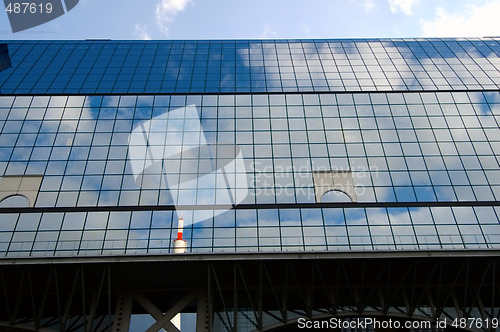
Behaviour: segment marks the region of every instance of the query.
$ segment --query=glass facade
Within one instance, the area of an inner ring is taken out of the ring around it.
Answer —
[[[33,207],[15,207],[9,197],[0,204],[0,255],[12,256],[93,255],[172,253],[180,215],[187,221],[184,231],[188,252],[463,249],[500,247],[500,127],[500,45],[497,39],[400,40],[159,41],[153,42],[97,41],[7,42],[12,66],[0,73],[0,173],[4,182],[15,177],[42,177]],[[319,180],[331,175],[334,180],[324,195],[319,195]],[[342,189],[334,185],[342,177]]]
[[[191,93],[280,92],[315,91],[320,92],[359,91],[498,89],[500,84],[499,61],[500,44],[497,38],[479,39],[316,40],[182,41],[8,41],[10,54],[15,64],[14,69],[0,77],[2,93],[32,94],[151,93]]]

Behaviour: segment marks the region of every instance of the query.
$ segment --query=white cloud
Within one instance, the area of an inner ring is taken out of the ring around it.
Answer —
[[[168,34],[169,29],[168,28],[168,24],[171,23],[174,17],[185,9],[190,0],[159,0],[161,1],[157,4],[155,18],[156,16],[156,21],[160,29],[164,34]]]
[[[363,8],[365,12],[369,12],[370,11],[376,7],[376,3],[375,0],[349,0],[349,2],[354,4],[358,6]]]
[[[264,31],[262,32],[258,38],[263,39],[275,38],[277,36],[277,32],[270,28],[271,27],[265,26]]]
[[[301,27],[301,29],[302,33],[306,36],[310,35],[311,30],[310,29],[308,25],[304,24]]]
[[[457,14],[448,13],[444,8],[438,8],[436,12],[436,19],[429,21],[422,20],[420,23],[423,35],[427,37],[469,37],[500,36],[500,25],[498,22],[498,13],[500,13],[500,0],[491,0],[479,5],[468,5],[461,13]]]
[[[135,36],[139,39],[146,40],[150,40],[151,38],[151,37],[147,30],[147,26],[146,25],[136,24],[135,27]]]
[[[419,0],[388,0],[390,7],[392,13],[397,13],[395,12],[401,11],[407,15],[412,15],[412,7],[417,4]]]
[[[374,0],[365,0],[361,3],[363,3],[363,5],[365,12],[368,12],[375,7],[375,5]]]

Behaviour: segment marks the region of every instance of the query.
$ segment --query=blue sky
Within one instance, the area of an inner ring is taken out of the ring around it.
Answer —
[[[67,14],[38,27],[15,34],[11,32],[6,12],[2,10],[0,14],[0,39],[75,39],[98,38],[125,39],[194,39],[315,38],[421,37],[500,36],[500,0],[254,0],[250,1],[236,0],[80,0],[79,4]]]

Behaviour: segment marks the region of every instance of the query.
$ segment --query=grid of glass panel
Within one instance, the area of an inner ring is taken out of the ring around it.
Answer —
[[[209,189],[226,189],[227,183],[216,183],[215,178],[197,182],[174,192],[170,192],[161,167],[137,177],[130,164],[135,159],[144,160],[144,154],[135,154],[137,146],[129,140],[133,129],[159,115],[164,116],[186,105],[196,105],[203,134],[209,144],[236,144],[241,150],[246,166],[244,170],[228,172],[240,203],[255,204],[280,203],[316,203],[313,178],[313,171],[352,171],[357,202],[413,202],[494,201],[500,199],[500,133],[498,126],[500,111],[500,94],[496,92],[423,92],[415,93],[245,95],[195,96],[37,96],[0,97],[0,175],[43,175],[43,180],[36,203],[37,207],[110,206],[216,204],[224,204],[223,196],[211,195]],[[182,132],[174,124],[193,119],[180,119],[166,116],[157,126],[151,126],[148,134],[166,131],[166,140],[155,146],[165,156],[173,146],[169,142]],[[195,176],[202,172],[201,156],[185,153],[179,155],[167,172],[184,176],[189,173]],[[185,127],[184,137],[200,134]],[[199,139],[191,139],[184,145],[196,145]],[[336,198],[325,195],[323,202]]]
[[[20,94],[167,93],[242,92],[345,91],[376,91],[496,89],[500,87],[500,40],[493,38],[480,39],[403,39],[315,40],[183,41],[7,41],[12,67],[0,73],[0,89],[1,93]]]
[[[323,251],[372,250],[463,249],[498,248],[500,244],[500,226],[498,220],[499,207],[485,207],[355,208],[230,210],[207,221],[193,224],[184,230],[184,237],[188,242],[188,252],[307,251],[316,250]],[[55,213],[2,214],[0,226],[0,254],[10,256],[95,255],[172,253],[172,239],[175,238],[177,213],[170,211],[121,211],[117,212],[77,212]],[[192,218],[193,213],[210,214],[214,211],[184,211],[184,218]]]
[[[351,171],[358,201],[385,203],[498,201],[500,193],[499,147],[500,92],[450,92],[278,94],[72,96],[0,96],[0,173],[4,175],[44,175],[35,207],[127,206],[187,204],[221,204],[217,196],[207,196],[205,191],[220,184],[202,182],[176,192],[175,199],[162,177],[163,170],[136,177],[130,165],[133,159],[130,138],[131,131],[157,116],[166,116],[161,128],[149,127],[149,132],[162,131],[175,134],[176,123],[189,120],[168,116],[186,105],[195,105],[204,135],[209,144],[235,144],[241,149],[246,165],[244,176],[247,182],[234,181],[237,195],[244,195],[243,204],[316,203],[312,172],[330,170]],[[217,208],[182,212],[186,220],[205,220],[186,227],[184,235],[190,252],[241,251],[422,249],[498,247],[500,239],[499,209],[493,204],[484,206],[298,208],[259,207],[218,212]],[[5,213],[0,214],[0,251],[7,255],[72,255],[170,253],[179,215],[170,211],[132,211]],[[192,158],[188,155],[180,155],[178,172]],[[168,151],[168,137],[159,147]],[[183,127],[184,138],[190,136],[189,127]],[[322,201],[336,201],[327,193]],[[235,180],[242,174],[229,173]]]
[[[179,214],[187,221],[184,233],[189,252],[320,250],[392,250],[498,248],[500,244],[499,198],[500,194],[500,40],[495,38],[476,39],[420,39],[176,41],[6,41],[12,67],[0,72],[0,172],[1,176],[43,175],[35,206],[46,210],[0,210],[0,255],[13,256],[92,255],[171,253]],[[342,205],[318,206],[313,174],[328,171],[350,172],[357,204],[334,190],[321,197],[321,202],[350,202]],[[227,168],[232,159],[227,147],[237,147],[244,161],[241,167]],[[0,208],[26,203],[21,197],[12,197],[0,203]],[[210,166],[224,170],[224,181],[206,169]],[[235,202],[247,204],[227,211],[221,207]],[[163,210],[160,206],[185,206],[184,211]],[[143,134],[146,140],[133,139],[134,131]],[[207,144],[214,149],[192,149]]]

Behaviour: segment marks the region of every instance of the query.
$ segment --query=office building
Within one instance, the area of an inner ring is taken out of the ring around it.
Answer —
[[[500,187],[500,38],[480,39],[238,40],[168,41],[5,41],[0,48],[0,186],[0,253],[2,292],[0,316],[1,326],[34,329],[98,331],[155,330],[176,331],[169,319],[180,312],[196,314],[196,331],[284,331],[295,328],[300,320],[378,318],[384,321],[457,323],[474,317],[473,324],[458,328],[490,330],[498,326],[499,305]],[[174,251],[175,238],[186,241],[181,251]],[[178,219],[185,220],[179,239]]]

